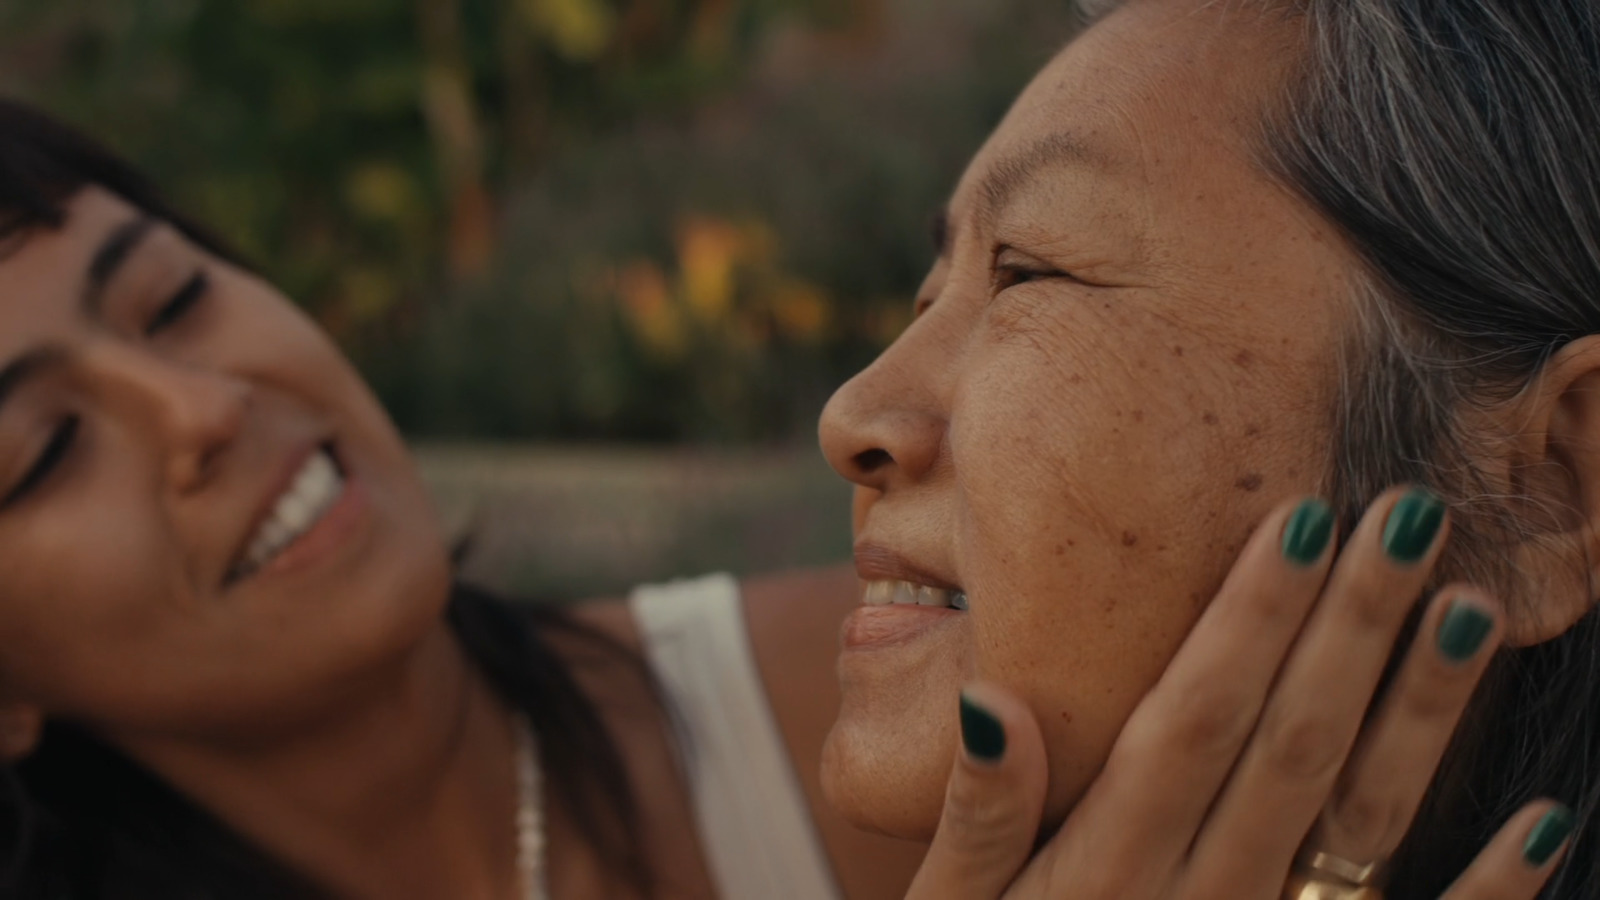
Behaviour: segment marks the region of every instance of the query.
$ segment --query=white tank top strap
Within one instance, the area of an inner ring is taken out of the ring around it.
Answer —
[[[764,691],[749,642],[736,580],[724,574],[696,580],[635,589],[629,602],[650,664],[665,694],[679,729],[680,763],[691,793],[703,845],[721,896],[727,900],[839,900],[840,896],[824,849]]]

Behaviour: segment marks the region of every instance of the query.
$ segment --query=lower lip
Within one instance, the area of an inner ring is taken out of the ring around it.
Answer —
[[[312,527],[286,547],[265,566],[258,570],[253,577],[268,577],[310,567],[334,553],[355,534],[367,517],[368,501],[361,484],[354,476],[346,475],[340,496]]]
[[[842,629],[842,645],[844,650],[867,650],[883,648],[911,642],[931,632],[953,624],[963,619],[966,613],[948,608],[911,605],[862,606],[847,616]]]

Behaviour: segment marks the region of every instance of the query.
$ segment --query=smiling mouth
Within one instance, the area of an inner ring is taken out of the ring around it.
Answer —
[[[968,611],[968,600],[966,592],[959,590],[948,590],[904,581],[880,580],[867,583],[863,597],[863,604],[870,607],[897,606],[918,606],[950,609],[960,611]]]
[[[344,492],[346,479],[329,447],[322,447],[310,455],[251,535],[241,559],[235,564],[228,578],[230,582],[248,577],[269,564],[300,538],[310,531],[337,502]]]

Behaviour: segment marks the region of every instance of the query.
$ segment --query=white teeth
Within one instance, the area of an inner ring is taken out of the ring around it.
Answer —
[[[912,605],[967,610],[966,593],[959,591],[952,591],[901,581],[875,581],[867,584],[863,596],[863,604],[869,606]]]
[[[253,535],[240,567],[241,574],[247,574],[267,564],[281,551],[311,528],[334,503],[343,491],[344,482],[334,462],[326,451],[319,451],[310,457]]]
[[[906,582],[895,582],[890,601],[892,605],[917,605],[917,586]]]
[[[868,584],[864,593],[863,601],[866,606],[885,606],[891,604],[893,593],[893,583],[880,581]]]

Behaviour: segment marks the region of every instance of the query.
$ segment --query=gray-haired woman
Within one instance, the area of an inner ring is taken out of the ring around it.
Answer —
[[[1527,897],[1600,895],[1600,840],[1589,823],[1600,793],[1600,117],[1600,5],[1587,0],[1132,0],[1089,4],[1094,23],[1035,79],[959,182],[913,325],[874,365],[836,395],[822,421],[822,442],[835,468],[858,485],[859,562],[870,577],[962,591],[965,612],[861,611],[841,664],[845,702],[826,757],[827,780],[855,817],[902,834],[930,835],[950,806],[915,896],[1339,898]],[[1040,820],[1054,836],[1018,878]],[[961,734],[969,750],[945,793],[946,768]],[[1343,526],[1337,564],[1328,539],[1332,511]]]

